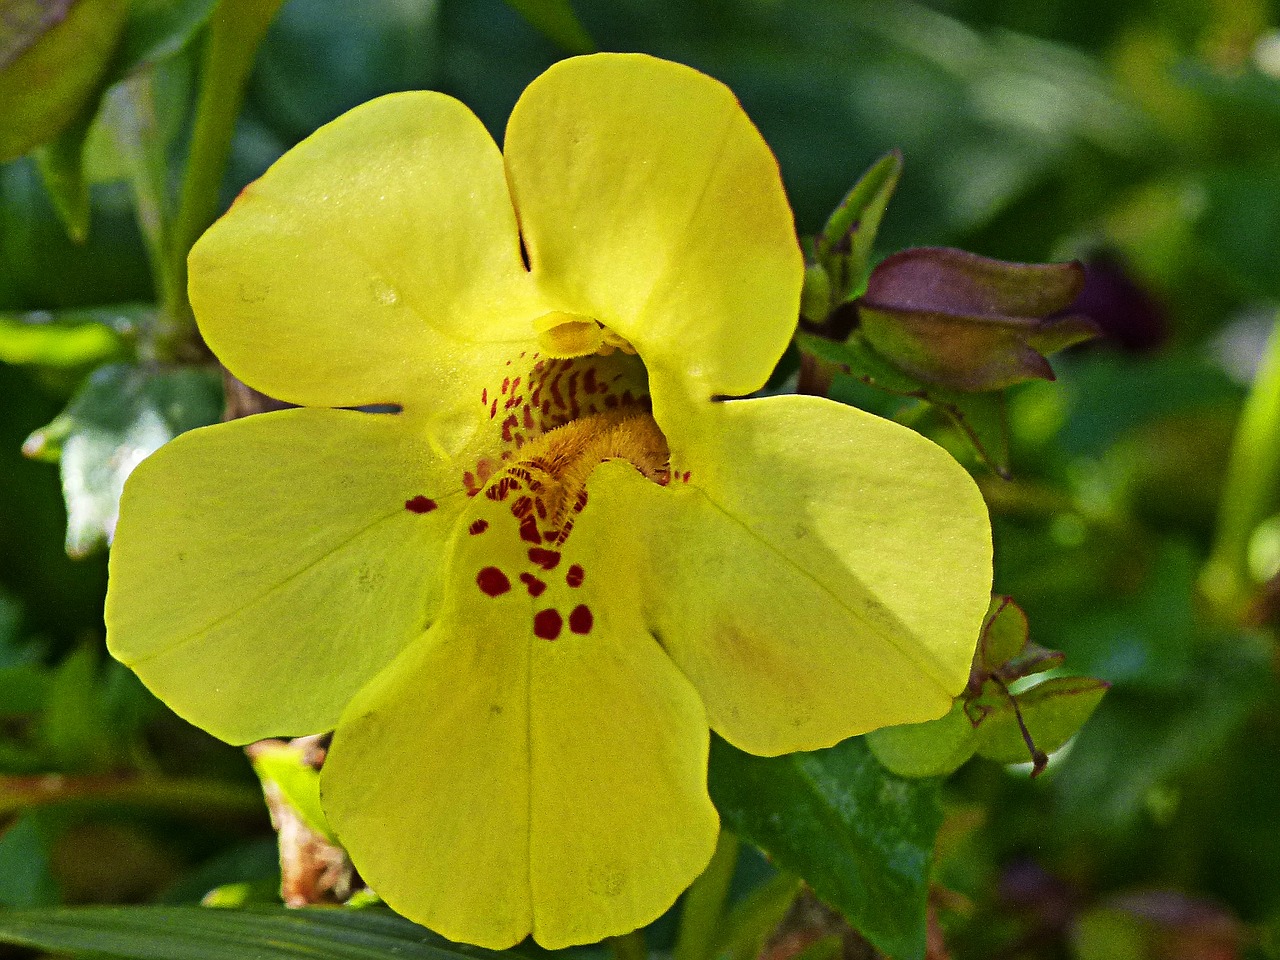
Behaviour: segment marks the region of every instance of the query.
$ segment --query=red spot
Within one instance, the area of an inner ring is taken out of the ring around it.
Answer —
[[[686,471],[682,473],[681,478],[682,482],[687,483],[689,482],[691,475],[690,471]]]
[[[558,541],[560,533],[557,529],[548,529],[543,532],[543,541],[549,543]]]
[[[525,404],[522,411],[523,417],[523,424],[526,429],[532,429],[534,426],[534,421],[531,414],[531,409],[529,405]]]
[[[594,367],[589,367],[586,371],[582,383],[582,387],[585,393],[591,394],[596,392],[596,371]]]
[[[532,514],[534,506],[533,501],[530,497],[524,496],[517,498],[511,507],[512,514],[520,520]]]
[[[507,576],[499,569],[495,567],[488,567],[481,569],[475,580],[481,591],[491,597],[497,597],[509,591],[511,586]]]
[[[405,508],[413,513],[424,514],[432,511],[436,509],[438,505],[434,500],[422,495],[418,495],[405,502]]]
[[[487,392],[487,387],[482,389],[482,399],[481,397],[482,406],[488,406],[489,402]]]
[[[522,378],[520,376],[516,376],[512,382],[511,387],[511,391],[514,395],[520,384]]]
[[[545,520],[547,517],[547,509],[544,503],[541,499],[536,499],[535,504],[536,510],[539,520]]]
[[[584,488],[579,491],[576,498],[575,503],[573,508],[575,512],[581,512],[587,504],[588,500],[588,491]]]
[[[540,547],[534,547],[528,551],[528,556],[530,561],[545,570],[550,570],[555,568],[560,561],[561,556],[560,552],[545,549]]]
[[[504,441],[509,443],[513,441],[512,428],[519,425],[519,419],[515,414],[511,414],[502,422],[502,437]]]
[[[523,395],[513,393],[508,399],[504,405],[504,409],[510,410],[523,403]]]
[[[478,486],[475,475],[470,471],[465,471],[463,476],[464,484],[467,487],[469,495],[474,495],[478,490]]]
[[[487,520],[481,518],[472,522],[468,528],[471,535],[478,535],[487,530],[489,525]]]
[[[538,611],[533,620],[533,633],[539,638],[547,640],[555,640],[559,635],[562,629],[563,623],[561,615],[554,609]]]
[[[536,519],[532,516],[527,516],[521,520],[519,533],[522,540],[530,543],[537,544],[541,543],[541,537],[537,525]]]
[[[497,408],[498,402],[496,398],[492,402],[490,409],[489,415],[490,419],[496,418]]]
[[[580,586],[584,582],[585,574],[583,567],[577,564],[573,564],[568,570],[566,576],[566,581],[569,587],[576,588]]]
[[[538,597],[544,592],[547,586],[545,582],[533,575],[528,573],[521,573],[519,576],[520,581],[524,583],[531,597]]]
[[[565,404],[564,399],[560,391],[559,384],[560,373],[558,373],[551,383],[551,394],[555,406],[560,409],[565,409]]]
[[[593,624],[593,616],[590,609],[585,605],[577,605],[569,615],[569,626],[571,631],[576,634],[585,635],[591,631]]]
[[[510,387],[511,382],[509,378],[504,378],[501,387],[501,394],[506,395]]]

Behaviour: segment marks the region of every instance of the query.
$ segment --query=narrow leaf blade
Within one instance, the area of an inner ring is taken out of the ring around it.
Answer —
[[[404,919],[388,913],[370,911],[300,910],[273,908],[214,909],[195,907],[84,907],[0,913],[0,941],[35,949],[134,960],[290,960],[303,957],[331,960],[384,960],[392,956],[406,960],[489,960],[503,955],[478,948],[453,944]]]

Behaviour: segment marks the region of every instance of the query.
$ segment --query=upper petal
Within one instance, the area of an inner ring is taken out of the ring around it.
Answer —
[[[741,749],[764,755],[819,748],[881,726],[922,721],[942,715],[965,683],[991,587],[991,541],[985,506],[972,480],[942,449],[904,427],[828,401],[804,396],[718,403],[689,429],[700,438],[673,457],[670,486],[630,482],[624,494],[591,492],[623,524],[638,530],[652,547],[646,570],[650,623],[669,653],[699,691],[715,730]]]
[[[181,716],[228,741],[243,743],[270,736],[310,734],[330,730],[352,695],[424,630],[439,606],[441,549],[466,498],[456,477],[435,464],[409,417],[304,409],[264,414],[183,434],[141,463],[126,483],[113,549],[106,612],[109,649]]]
[[[774,157],[728,88],[688,67],[636,54],[602,54],[559,61],[528,87],[513,110],[505,137],[506,166],[535,280],[565,309],[594,318],[635,345],[650,373],[655,409],[684,400],[750,393],[762,386],[787,344],[796,323],[804,265]]]
[[[321,778],[326,814],[365,880],[397,911],[454,939],[504,949],[530,933],[546,948],[592,942],[645,925],[666,910],[709,861],[716,839],[718,818],[705,790],[708,729],[699,697],[645,629],[633,571],[635,543],[618,540],[589,502],[563,545],[532,547],[511,510],[528,491],[500,485],[501,496],[477,496],[458,529],[444,611],[426,638],[414,645],[353,701],[337,729]]]
[[[492,341],[531,339],[536,293],[522,264],[515,218],[498,149],[476,117],[459,102],[437,92],[391,94],[353,109],[314,133],[279,159],[197,243],[190,254],[190,297],[202,334],[219,358],[241,379],[269,395],[303,405],[350,406],[383,403],[419,405],[446,416],[479,366],[492,371]]]

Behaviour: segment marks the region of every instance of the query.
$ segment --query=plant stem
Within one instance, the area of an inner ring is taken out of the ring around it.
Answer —
[[[218,215],[220,191],[232,143],[234,128],[256,53],[282,0],[222,0],[211,18],[202,62],[194,124],[175,222],[168,249],[168,273],[176,290],[170,310],[166,310],[166,329],[159,331],[158,339],[172,351],[191,339],[195,322],[186,295],[186,258],[191,247]]]
[[[1280,321],[1278,319],[1265,349],[1250,393],[1245,403],[1232,445],[1220,506],[1216,543],[1201,578],[1201,587],[1205,594],[1234,619],[1242,612],[1252,593],[1248,557],[1249,543],[1255,529],[1274,507],[1280,485]]]
[[[609,942],[616,960],[647,960],[648,954],[644,930],[641,928],[626,934],[609,938]]]
[[[730,886],[736,870],[740,846],[738,837],[722,829],[713,857],[705,870],[694,882],[685,895],[677,940],[673,954],[673,960],[710,960],[716,936],[722,920]]]

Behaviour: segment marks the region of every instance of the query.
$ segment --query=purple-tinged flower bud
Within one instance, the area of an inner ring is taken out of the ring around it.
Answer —
[[[1076,297],[1084,284],[1084,269],[1076,262],[1042,265],[1005,262],[950,248],[912,248],[886,258],[872,271],[865,294],[857,301],[861,328],[870,345],[900,368],[924,382],[972,392],[998,390],[1029,379],[1055,379],[1046,355],[1098,335],[1096,324],[1084,317],[1059,315]]]

